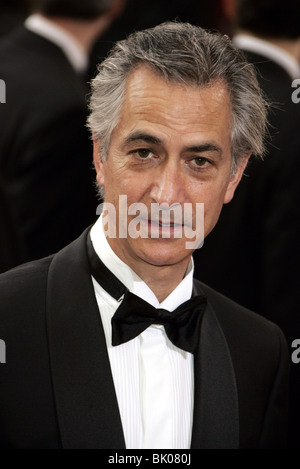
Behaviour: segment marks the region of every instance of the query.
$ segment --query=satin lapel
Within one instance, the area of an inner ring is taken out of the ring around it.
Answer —
[[[122,428],[102,325],[89,271],[89,267],[86,252],[86,238],[88,231],[87,229],[80,238],[56,255],[51,265],[49,273],[47,297],[47,322],[51,365],[59,428],[63,447],[70,449],[126,448]]]
[[[208,305],[204,313],[201,329],[200,346],[194,360],[195,386],[194,415],[192,441],[192,448],[205,449],[230,449],[239,447],[239,423],[238,400],[237,390],[234,370],[227,342],[219,323],[213,310],[209,303],[208,297]],[[198,293],[206,293],[202,291],[196,291]]]

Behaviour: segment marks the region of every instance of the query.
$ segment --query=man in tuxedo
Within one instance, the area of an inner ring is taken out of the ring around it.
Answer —
[[[300,2],[296,0],[223,0],[222,4],[233,29],[233,41],[246,55],[247,59],[255,65],[259,82],[270,104],[268,117],[269,131],[266,154],[263,160],[251,158],[242,180],[231,203],[225,206],[215,230],[208,237],[203,248],[195,253],[195,276],[236,301],[277,323],[285,334],[289,346],[300,337],[300,317],[298,312],[300,299],[299,248],[300,226],[300,196],[298,175],[300,170],[300,139],[299,134],[300,106],[292,101],[292,81],[300,77],[300,32],[299,28]],[[300,441],[299,423],[300,415],[299,389],[300,385],[300,367],[292,363],[291,377],[290,426],[289,445],[299,449]]]
[[[120,0],[88,0],[84,2],[71,0],[35,0],[32,14],[27,19],[24,25],[2,39],[0,46],[0,78],[6,82],[6,104],[0,106],[0,224],[1,228],[0,255],[0,273],[22,263],[48,255],[58,250],[76,238],[86,226],[95,220],[97,201],[94,188],[92,166],[92,145],[88,131],[85,126],[88,111],[87,106],[88,89],[85,76],[89,60],[89,52],[95,40],[104,33],[114,19]]]
[[[115,45],[93,82],[88,123],[94,138],[94,161],[100,192],[105,201],[101,217],[75,241],[55,255],[21,266],[0,277],[0,334],[6,345],[7,362],[0,367],[0,441],[3,448],[104,448],[108,449],[277,448],[286,446],[288,377],[289,361],[285,339],[278,326],[237,304],[193,278],[193,251],[215,225],[223,205],[231,200],[251,153],[260,154],[263,150],[263,135],[266,122],[265,104],[252,67],[227,38],[184,23],[165,23],[152,29],[138,32]],[[199,215],[204,204],[205,224]]]

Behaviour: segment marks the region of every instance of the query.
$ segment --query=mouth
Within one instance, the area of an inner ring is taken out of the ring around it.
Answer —
[[[177,230],[177,231],[181,230],[183,233],[183,230],[192,229],[192,227],[189,223],[183,222],[181,220],[177,222],[176,220],[168,220],[148,218],[138,217],[138,221],[143,225],[148,227],[149,231],[150,229],[157,230],[170,230],[170,232]]]
[[[183,227],[184,225],[181,223],[177,223],[173,221],[168,222],[166,223],[165,221],[161,220],[157,220],[149,219],[148,222],[149,225],[152,225],[164,228],[164,227],[169,228]]]
[[[182,238],[183,234],[184,225],[181,223],[177,223],[174,221],[167,221],[159,219],[149,219],[144,221],[148,224],[148,236],[151,238]]]

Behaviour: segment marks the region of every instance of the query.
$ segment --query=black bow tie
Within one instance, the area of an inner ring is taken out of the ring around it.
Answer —
[[[121,302],[112,319],[112,345],[115,346],[126,342],[134,338],[140,334],[152,324],[157,324],[164,325],[165,330],[168,337],[173,344],[182,349],[191,353],[195,353],[199,342],[201,321],[206,304],[206,297],[202,295],[194,296],[189,300],[182,304],[172,312],[161,308],[155,308],[144,300],[129,291],[102,262],[95,251],[88,235],[87,240],[88,255],[91,268],[91,273],[98,283],[114,298]]]

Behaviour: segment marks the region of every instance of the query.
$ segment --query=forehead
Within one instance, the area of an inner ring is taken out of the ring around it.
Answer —
[[[230,135],[231,125],[231,106],[229,94],[226,84],[220,81],[208,86],[199,88],[195,86],[168,82],[146,66],[141,66],[130,75],[126,86],[124,99],[119,122],[119,129],[131,131],[137,126],[146,125],[154,127],[158,130],[173,132],[180,134],[189,134],[206,132],[213,132],[224,137]]]

